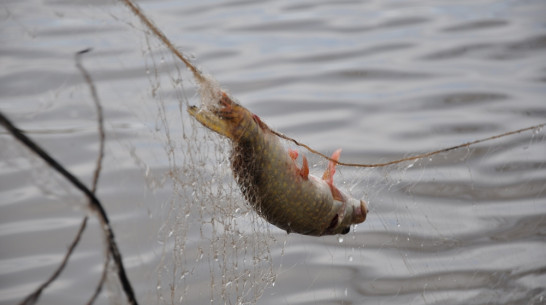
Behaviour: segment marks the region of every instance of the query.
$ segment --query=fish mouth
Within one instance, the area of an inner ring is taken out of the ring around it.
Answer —
[[[198,116],[197,115],[197,111],[198,113],[199,109],[197,106],[191,105],[188,108],[188,113],[194,117]]]
[[[193,117],[204,126],[217,133],[226,137],[230,138],[234,138],[234,135],[232,134],[233,124],[230,119],[220,115],[206,108],[207,107],[188,106],[187,110],[189,114]]]

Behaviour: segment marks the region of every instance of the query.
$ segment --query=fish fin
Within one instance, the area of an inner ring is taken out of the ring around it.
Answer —
[[[333,185],[333,177],[335,173],[336,162],[330,161],[326,170],[323,175],[322,179],[326,181],[329,185]],[[341,149],[342,148],[338,149],[332,154],[331,159],[338,161],[341,153]]]
[[[309,172],[309,168],[307,159],[305,155],[302,156],[302,166],[303,167],[299,168],[296,163],[296,159],[298,158],[299,154],[297,150],[289,149],[288,148],[288,152],[290,157],[294,162],[296,166],[296,171],[303,179],[307,180],[308,178]]]
[[[291,158],[291,159],[295,161],[296,160],[298,156],[298,152],[297,150],[289,149],[288,148],[288,152]]]
[[[332,194],[333,198],[338,201],[345,202],[345,200],[343,196],[339,190],[339,189],[332,184],[328,183]]]
[[[302,156],[303,160],[302,163],[302,167],[300,170],[300,174],[306,181],[308,178],[309,172],[309,168],[307,159],[305,155]]]

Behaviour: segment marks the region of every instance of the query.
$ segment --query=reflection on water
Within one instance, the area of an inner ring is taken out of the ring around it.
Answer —
[[[545,304],[546,165],[544,131],[512,136],[411,163],[377,169],[340,168],[335,178],[342,188],[369,202],[371,210],[366,221],[346,236],[316,238],[287,234],[261,221],[242,204],[226,164],[227,144],[190,123],[178,100],[196,102],[192,80],[168,53],[142,29],[124,6],[108,1],[86,4],[62,1],[32,1],[4,3],[0,31],[0,108],[83,181],[90,183],[95,162],[97,145],[95,116],[86,85],[74,66],[73,53],[90,46],[95,49],[83,60],[94,79],[105,110],[107,134],[106,161],[97,192],[109,213],[132,280],[141,303],[165,303],[356,304]],[[342,160],[373,164],[546,122],[546,32],[544,28],[546,5],[540,0],[526,1],[366,1],[317,2],[313,1],[181,1],[141,2],[142,7],[182,51],[197,55],[197,63],[272,127],[326,153],[343,147]],[[4,133],[0,135],[0,304],[15,304],[51,274],[80,223],[84,200]],[[42,304],[85,303],[100,277],[103,260],[102,242],[96,222],[92,221],[68,268],[40,300]],[[203,195],[218,201],[212,206],[189,205],[185,199]],[[314,174],[320,174],[327,163],[310,155]],[[192,194],[191,182],[200,181]],[[109,302],[104,293],[98,303]],[[169,285],[177,286],[172,297]]]

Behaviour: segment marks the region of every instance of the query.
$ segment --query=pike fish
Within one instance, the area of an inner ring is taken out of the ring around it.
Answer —
[[[298,154],[297,150],[287,150],[273,132],[259,117],[231,99],[225,92],[221,91],[217,96],[217,103],[209,106],[188,106],[188,113],[207,128],[231,140],[232,148],[230,160],[234,176],[245,198],[258,213],[269,222],[287,232],[315,236],[346,234],[350,231],[351,225],[361,223],[366,219],[367,207],[365,202],[346,195],[333,184],[336,163],[331,161],[321,178],[310,175],[307,158],[302,155],[302,166],[297,165]],[[341,148],[332,154],[332,159],[338,161]]]

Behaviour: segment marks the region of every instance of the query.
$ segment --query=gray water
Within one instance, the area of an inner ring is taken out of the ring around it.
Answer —
[[[538,1],[178,1],[140,1],[142,8],[181,50],[191,55],[195,62],[270,126],[327,154],[343,147],[342,160],[374,164],[546,122],[546,2]],[[523,133],[422,160],[378,169],[339,168],[335,179],[340,188],[370,203],[368,219],[347,235],[320,238],[292,235],[265,224],[273,279],[258,285],[264,294],[242,298],[260,304],[546,304],[546,144],[543,131]],[[177,80],[176,62],[142,27],[122,4],[110,1],[27,1],[3,1],[0,6],[0,110],[86,183],[90,184],[98,148],[95,113],[86,84],[74,65],[74,52],[93,47],[83,62],[92,75],[104,107],[107,141],[104,165],[97,193],[109,214],[132,281],[142,304],[178,303],[180,298],[170,299],[168,283],[160,286],[157,273],[175,268],[194,270],[200,283],[175,280],[186,304],[236,303],[235,298],[211,298],[208,286],[215,286],[223,271],[211,268],[215,261],[193,260],[192,245],[204,232],[188,231],[187,259],[176,262],[162,261],[173,245],[162,244],[167,203],[172,197],[172,184],[148,177],[169,170],[172,160],[165,154],[164,135],[168,131],[178,152],[198,144],[182,137],[183,132],[208,133],[196,125],[188,126],[177,108],[180,98],[197,103],[189,75]],[[1,130],[0,143],[0,304],[16,304],[48,277],[58,265],[85,212],[85,199]],[[104,244],[93,216],[81,243],[61,277],[42,296],[39,304],[83,304],[90,298],[102,270]],[[313,173],[319,176],[327,163],[311,155]],[[158,105],[163,105],[172,125],[163,129]],[[215,154],[204,150],[201,161],[214,169]],[[114,280],[104,289],[123,303]],[[204,139],[217,148],[228,144],[213,137]],[[244,214],[241,223],[261,220]],[[103,293],[97,303],[109,303]],[[228,171],[224,183],[233,184]],[[218,153],[225,159],[228,148]],[[196,170],[187,177],[202,175]]]

